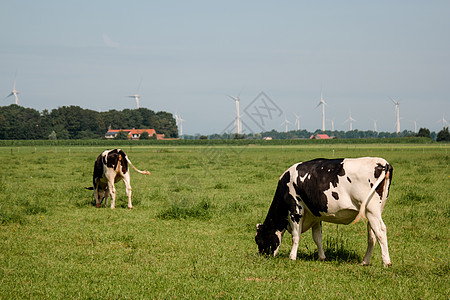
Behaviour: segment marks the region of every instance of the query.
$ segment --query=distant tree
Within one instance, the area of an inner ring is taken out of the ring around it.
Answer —
[[[95,139],[99,137],[93,132],[89,130],[82,130],[84,131],[80,131],[77,135],[77,139]]]
[[[448,127],[444,127],[437,135],[437,139],[435,139],[439,142],[450,142],[450,134],[449,129]]]
[[[416,136],[419,137],[424,137],[432,139],[431,138],[431,134],[429,129],[425,128],[420,128]]]
[[[146,140],[150,139],[149,133],[146,131],[145,131],[140,135],[139,139],[142,140]]]
[[[128,133],[124,132],[125,131],[120,130],[117,134],[115,138],[115,139],[122,140],[127,140],[128,138]]]
[[[40,113],[36,110],[12,104],[4,107],[0,107],[0,139],[16,140],[35,139],[46,139],[49,133],[46,133],[46,128],[42,126]]]
[[[207,136],[203,135],[202,135],[198,138],[202,140],[206,140],[209,138]]]

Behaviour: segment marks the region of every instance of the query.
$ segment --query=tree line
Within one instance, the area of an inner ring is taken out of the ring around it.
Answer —
[[[426,128],[422,128],[416,133],[406,130],[399,133],[389,132],[377,132],[369,130],[367,131],[354,130],[350,131],[327,131],[317,130],[313,132],[305,130],[294,130],[286,132],[279,132],[275,130],[259,133],[253,133],[238,135],[231,133],[213,134],[208,136],[194,135],[187,135],[183,137],[186,139],[257,139],[270,138],[278,140],[295,139],[308,139],[319,134],[325,134],[335,139],[361,139],[384,138],[393,139],[391,138],[414,137],[422,137],[440,141],[450,141],[450,136],[448,127],[442,129],[439,133],[433,132]]]
[[[13,104],[12,105],[0,107],[0,140],[39,140],[52,139],[65,140],[88,139],[103,139],[109,127],[113,129],[141,129],[148,128],[155,129],[158,134],[163,134],[167,137],[174,138],[178,137],[178,130],[175,119],[171,113],[161,111],[156,113],[146,108],[117,110],[110,110],[106,112],[99,112],[75,106],[64,106],[50,111],[46,110],[41,112]],[[245,139],[256,140],[270,137],[277,140],[298,139],[307,139],[320,133],[324,133],[332,137],[339,139],[395,138],[404,137],[423,137],[439,141],[450,141],[449,128],[445,127],[438,134],[422,127],[417,134],[406,130],[399,133],[352,130],[353,131],[325,131],[317,130],[313,132],[305,130],[295,130],[287,132],[279,132],[274,130],[260,133],[253,133],[238,135],[231,133],[213,134],[208,136],[194,135],[184,135],[183,139]]]
[[[40,112],[34,109],[20,106],[13,104],[12,105],[0,107],[0,139],[5,140],[33,140],[54,138],[63,140],[72,139],[95,139],[104,138],[108,128],[117,129],[129,129],[133,128],[140,129],[148,128],[153,129],[159,134],[163,134],[167,137],[173,138],[178,137],[178,131],[175,120],[172,114],[164,111],[155,112],[146,108],[133,109],[125,109],[121,111],[111,110],[104,112],[99,112],[92,110],[82,108],[78,106],[64,106],[50,111],[46,110]]]

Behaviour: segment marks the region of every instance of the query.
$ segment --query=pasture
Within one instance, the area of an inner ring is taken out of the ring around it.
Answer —
[[[41,298],[84,298],[107,299],[177,298],[342,299],[448,299],[450,295],[449,265],[450,175],[449,145],[403,145],[399,144],[367,145],[331,145],[222,146],[145,146],[121,147],[137,168],[152,171],[150,177],[131,172],[134,210],[126,209],[127,202],[123,182],[117,183],[116,209],[95,208],[92,193],[83,188],[92,185],[92,173],[95,159],[106,147],[76,146],[0,147],[0,299]],[[389,248],[393,267],[382,268],[379,244],[376,245],[371,266],[360,267],[367,245],[366,221],[347,226],[324,223],[323,238],[327,261],[317,261],[317,250],[309,231],[301,236],[297,261],[289,261],[290,235],[286,234],[280,251],[276,258],[259,256],[254,240],[256,224],[264,220],[273,197],[279,176],[294,163],[320,157],[381,156],[394,166],[394,175],[389,198],[383,216],[388,229]]]

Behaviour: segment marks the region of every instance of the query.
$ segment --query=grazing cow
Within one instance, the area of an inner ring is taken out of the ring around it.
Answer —
[[[260,254],[276,255],[282,242],[282,237],[286,229],[291,233],[293,243],[289,258],[295,260],[297,256],[300,234],[312,228],[313,238],[318,248],[319,259],[324,260],[326,259],[322,245],[322,221],[339,224],[347,224],[358,221],[362,216],[368,219],[367,227],[368,233],[368,246],[362,264],[369,265],[376,240],[380,244],[383,264],[385,267],[391,265],[388,249],[386,227],[381,217],[388,195],[393,172],[393,168],[385,159],[367,157],[352,159],[318,159],[293,165],[280,177],[274,197],[266,218],[263,224],[258,224],[255,240],[258,246]]]
[[[96,206],[99,208],[104,198],[106,206],[108,197],[111,194],[111,209],[115,209],[116,190],[114,184],[122,179],[126,188],[126,192],[128,199],[128,208],[132,210],[130,176],[128,167],[128,163],[133,169],[142,174],[146,175],[150,175],[150,172],[146,170],[142,171],[138,170],[131,162],[125,153],[120,149],[116,149],[105,151],[97,157],[94,167],[93,178],[93,187],[86,188],[94,191],[94,195],[96,202]]]

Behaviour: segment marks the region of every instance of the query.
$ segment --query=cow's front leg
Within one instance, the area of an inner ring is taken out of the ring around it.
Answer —
[[[322,241],[322,223],[320,222],[315,223],[312,228],[312,233],[313,239],[316,244],[318,248],[318,255],[320,260],[325,260],[326,258],[323,248]]]
[[[99,192],[98,187],[96,187],[94,191],[94,196],[96,203],[96,207],[99,208],[100,208],[101,204]]]
[[[108,187],[109,193],[111,197],[111,209],[115,209],[116,190],[114,185],[113,181],[108,181]]]
[[[278,247],[275,250],[273,256],[275,257],[279,250],[281,245],[283,236],[285,231],[285,229],[281,231],[277,230],[275,233],[276,236],[278,237],[279,243]]]
[[[100,203],[101,204],[104,199],[105,202],[105,207],[109,206],[108,205],[108,202],[109,192],[106,192],[104,197]]]
[[[289,221],[291,229],[292,239],[292,248],[289,257],[292,260],[296,260],[300,237],[300,235],[302,231],[302,216],[299,207],[295,213],[290,213],[289,217]]]

